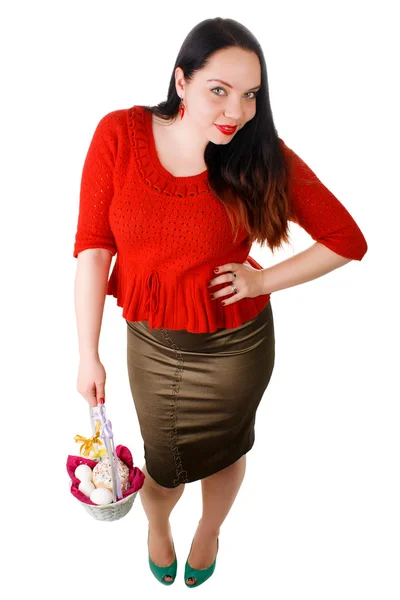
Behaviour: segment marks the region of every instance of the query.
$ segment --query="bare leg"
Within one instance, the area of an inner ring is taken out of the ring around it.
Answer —
[[[156,483],[147,472],[146,465],[141,469],[145,475],[145,480],[143,486],[139,491],[141,502],[149,522],[149,552],[152,560],[157,565],[162,567],[170,565],[174,559],[174,553],[169,518],[172,511],[184,491],[185,483],[173,488],[166,488]],[[166,582],[173,579],[166,575]]]
[[[191,567],[195,569],[204,569],[210,567],[214,560],[217,552],[217,539],[220,532],[220,528],[233,504],[244,478],[246,466],[246,455],[243,455],[238,461],[226,468],[208,477],[201,480],[203,505],[202,517],[198,525],[193,541],[192,549],[188,560]],[[196,583],[192,577],[187,580],[188,585]]]

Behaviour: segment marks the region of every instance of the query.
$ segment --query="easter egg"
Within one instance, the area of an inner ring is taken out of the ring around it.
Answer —
[[[113,495],[111,491],[105,488],[95,488],[92,492],[90,496],[90,500],[94,503],[98,505],[110,504],[113,500]]]
[[[93,481],[92,480],[93,475],[92,470],[89,466],[85,464],[80,464],[75,470],[75,477],[76,477],[81,481],[85,480],[89,481]]]
[[[85,496],[90,497],[95,488],[94,484],[91,481],[83,479],[80,483],[78,487],[79,491],[81,491]]]

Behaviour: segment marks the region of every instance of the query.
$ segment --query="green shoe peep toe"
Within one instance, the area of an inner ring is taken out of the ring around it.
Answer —
[[[150,551],[148,556],[150,569],[153,574],[158,581],[165,585],[171,585],[175,581],[177,570],[177,559],[174,544],[173,544],[175,556],[174,562],[170,565],[166,567],[161,567],[157,565],[151,560],[150,555]],[[165,580],[166,575],[172,578],[172,581]],[[148,534],[148,544],[149,542],[149,532]]]
[[[185,567],[184,580],[187,587],[197,587],[203,583],[212,576],[214,572],[216,564],[216,556],[213,563],[209,568],[197,570],[191,567],[187,559]],[[187,584],[187,579],[191,578],[195,578],[195,582],[191,584]],[[217,539],[217,553],[218,555],[219,543],[219,539]],[[188,558],[189,558],[191,550],[193,545],[193,540],[192,543]]]

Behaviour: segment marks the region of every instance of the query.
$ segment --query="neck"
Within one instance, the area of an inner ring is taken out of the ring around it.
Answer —
[[[183,162],[193,162],[204,163],[204,152],[209,140],[200,134],[198,130],[185,114],[182,121],[178,113],[176,120],[169,122],[165,121],[161,123],[171,143],[176,150],[176,154],[182,157]],[[158,118],[157,123],[161,122]]]

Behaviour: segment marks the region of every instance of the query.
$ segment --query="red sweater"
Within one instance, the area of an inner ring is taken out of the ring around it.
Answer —
[[[153,134],[151,113],[141,106],[110,112],[101,119],[94,133],[83,168],[81,184],[79,214],[73,256],[88,248],[104,248],[117,255],[107,288],[107,294],[115,297],[125,319],[131,321],[147,320],[150,328],[163,328],[201,333],[213,332],[220,328],[233,328],[255,317],[266,305],[270,298],[269,294],[243,299],[225,307],[209,298],[208,282],[216,275],[212,272],[216,266],[231,262],[243,263],[247,260],[254,268],[263,269],[249,254],[251,247],[246,240],[247,236],[244,228],[234,245],[229,219],[224,206],[210,190],[207,170],[197,175],[186,177],[174,177],[162,165],[157,154]],[[361,260],[367,250],[366,240],[353,218],[341,203],[319,180],[307,165],[281,141],[284,149],[295,158],[293,190],[292,220],[305,229],[311,237],[338,254],[351,259]],[[296,173],[314,179],[316,184],[309,186],[295,183]],[[214,291],[227,286],[221,283]]]

